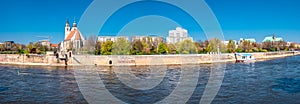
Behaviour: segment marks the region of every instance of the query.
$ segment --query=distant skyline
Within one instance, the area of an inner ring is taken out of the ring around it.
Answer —
[[[222,28],[226,40],[231,39],[237,40],[240,38],[255,38],[259,43],[267,36],[271,36],[274,34],[279,37],[283,37],[287,41],[300,42],[300,0],[253,0],[249,1],[245,0],[205,0],[212,10],[217,18]],[[75,17],[78,22],[81,16],[92,1],[93,0],[2,0],[0,4],[0,13],[2,14],[0,17],[0,42],[12,40],[18,43],[29,44],[27,43],[45,39],[37,37],[35,36],[51,36],[51,43],[58,43],[63,40],[65,23],[67,18],[69,19],[70,23],[73,23]],[[144,35],[155,34],[163,36],[167,36],[168,30],[173,29],[180,25],[166,18],[158,16],[147,16],[131,22],[122,29],[120,33],[128,35]],[[199,32],[191,29],[190,33],[194,38],[196,42],[199,39],[203,40],[205,39],[204,35],[194,35]],[[156,22],[147,22],[145,21],[156,20]],[[133,30],[138,27],[138,30]],[[90,34],[82,34],[85,35],[92,35]],[[166,10],[171,12],[173,10]]]

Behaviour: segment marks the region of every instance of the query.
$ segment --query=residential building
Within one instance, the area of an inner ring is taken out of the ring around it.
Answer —
[[[126,38],[124,39],[129,40],[127,36],[98,36],[98,37],[97,41],[100,42],[112,41],[115,42],[120,38]]]
[[[131,38],[131,42],[133,42],[137,40],[149,42],[153,42],[156,41],[160,43],[161,42],[163,42],[163,37],[159,36],[155,36],[153,35],[151,36],[132,36]]]
[[[15,44],[14,41],[5,41],[4,44],[6,50],[11,50],[12,49],[14,44]]]
[[[37,42],[39,45],[47,47],[49,50],[50,48],[50,41],[48,40],[41,40]]]
[[[58,44],[51,44],[50,47],[51,50],[57,50],[59,46]]]
[[[193,38],[192,37],[188,37],[188,32],[187,30],[180,27],[177,27],[176,30],[170,30],[167,38],[166,39],[167,43],[169,43],[174,44],[182,41],[186,39],[189,39],[193,41]]]

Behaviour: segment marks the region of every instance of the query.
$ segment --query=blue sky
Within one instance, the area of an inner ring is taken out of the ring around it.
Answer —
[[[300,0],[205,0],[216,16],[222,28],[226,40],[227,39],[234,39],[236,40],[240,38],[256,38],[258,42],[262,41],[265,36],[270,36],[274,34],[283,38],[288,41],[300,42]],[[64,34],[64,29],[66,18],[68,18],[72,23],[74,16],[78,22],[78,20],[92,1],[93,0],[1,0],[0,7],[0,41],[13,40],[19,43],[29,44],[27,42],[34,42],[43,39],[35,36],[52,36],[51,40],[53,43],[57,43],[63,40]],[[155,16],[150,16],[135,20],[126,25],[126,27],[121,30],[121,33],[133,35],[139,34],[143,35],[156,34],[165,36],[167,34],[168,30],[174,28],[179,25],[173,21],[163,17]],[[157,22],[145,22],[152,19],[157,19]],[[194,38],[198,39],[205,39],[201,36]],[[169,12],[173,10],[165,10]]]

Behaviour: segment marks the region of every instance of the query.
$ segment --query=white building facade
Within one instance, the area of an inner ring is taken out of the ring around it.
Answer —
[[[188,32],[187,30],[180,27],[177,27],[176,30],[170,30],[167,38],[166,39],[167,43],[169,44],[173,44],[183,41],[187,39],[189,39],[193,41],[193,38],[192,37],[188,37]]]
[[[97,42],[102,42],[111,41],[116,42],[119,38],[123,38],[124,39],[129,40],[127,36],[98,36]]]

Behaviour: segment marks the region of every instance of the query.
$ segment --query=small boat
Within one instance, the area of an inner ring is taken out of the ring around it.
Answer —
[[[249,54],[235,54],[236,62],[255,62],[256,60],[253,55]]]

